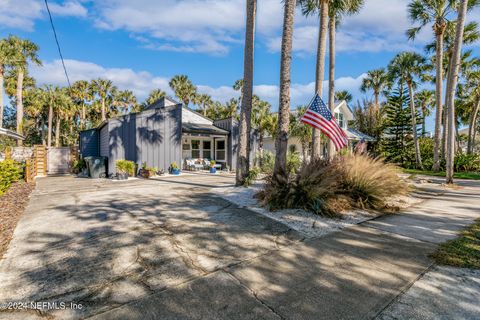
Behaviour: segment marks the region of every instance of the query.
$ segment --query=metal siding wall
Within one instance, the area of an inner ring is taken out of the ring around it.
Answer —
[[[80,148],[79,153],[80,153],[82,157],[91,156],[98,156],[99,154],[99,134],[98,130],[94,129],[90,130],[80,132]]]

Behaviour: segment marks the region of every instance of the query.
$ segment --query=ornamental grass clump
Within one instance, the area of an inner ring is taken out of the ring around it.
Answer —
[[[380,209],[386,207],[386,201],[390,196],[404,194],[408,191],[407,186],[397,174],[397,168],[391,164],[386,164],[380,159],[376,159],[365,155],[351,154],[338,156],[331,160],[323,160],[319,159],[304,163],[296,174],[290,174],[287,180],[283,181],[269,176],[265,187],[258,195],[259,199],[272,210],[288,208],[299,208],[327,216],[337,216],[343,211],[353,208],[365,208]]]

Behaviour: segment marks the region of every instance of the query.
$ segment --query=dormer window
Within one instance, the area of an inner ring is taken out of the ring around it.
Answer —
[[[335,115],[334,115],[339,124],[339,125],[341,128],[345,128],[344,116],[343,113],[336,112]]]

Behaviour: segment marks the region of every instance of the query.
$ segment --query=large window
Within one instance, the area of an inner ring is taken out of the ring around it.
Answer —
[[[192,152],[191,154],[193,159],[197,158],[200,158],[200,140],[192,140],[191,142]]]
[[[343,113],[335,113],[335,118],[336,118],[338,122],[340,127],[343,128],[345,128],[344,117]]]
[[[226,159],[225,150],[226,145],[225,140],[217,140],[216,143],[216,161],[225,161]]]
[[[204,142],[203,140],[203,158],[211,160],[212,158],[211,145],[211,141],[209,141],[205,140]]]

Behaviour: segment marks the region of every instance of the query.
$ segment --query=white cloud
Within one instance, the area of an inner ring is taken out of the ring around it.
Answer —
[[[33,0],[0,0],[0,27],[12,28],[29,31],[33,31],[35,20],[46,18],[46,9],[43,1]],[[62,3],[50,2],[49,6],[52,13],[58,16],[87,17],[87,9],[77,1],[66,1]]]
[[[101,77],[108,79],[113,81],[114,85],[123,90],[128,89],[134,92],[139,100],[145,99],[150,91],[155,88],[159,88],[174,96],[168,85],[169,79],[165,77],[152,75],[151,73],[144,71],[136,71],[129,68],[106,68],[95,63],[75,60],[67,59],[65,63],[71,81],[86,80],[90,80]],[[50,84],[62,86],[66,86],[66,80],[60,59],[51,62],[47,62],[42,66],[31,66],[31,75],[36,79],[38,85]],[[292,107],[307,104],[314,94],[315,82],[305,84],[293,83],[291,87],[291,101]],[[234,90],[231,86],[224,86],[214,87],[200,84],[198,87],[198,92],[210,94],[214,100],[225,102],[234,97],[237,98],[240,92]],[[278,105],[279,89],[278,85],[272,84],[261,84],[254,86],[254,93],[271,104],[275,110]],[[336,80],[336,90],[347,90],[357,97],[360,96],[359,88],[364,74],[357,77],[341,77]],[[327,80],[324,83],[324,98],[327,99]]]
[[[66,1],[62,4],[54,3],[49,4],[50,11],[54,14],[58,16],[84,17],[86,17],[88,13],[87,9],[78,2],[76,1]]]

